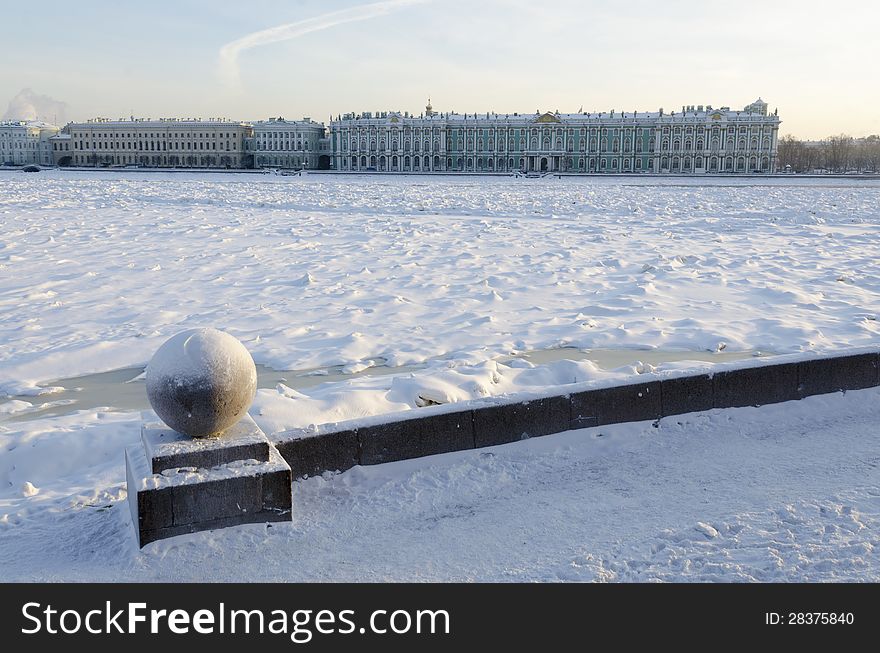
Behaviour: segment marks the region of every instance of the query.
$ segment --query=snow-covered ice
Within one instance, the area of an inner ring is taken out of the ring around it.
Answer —
[[[605,383],[639,374],[671,373],[707,363],[637,363],[609,370],[587,360],[532,363],[507,354],[561,348],[708,352],[825,353],[878,345],[880,182],[863,180],[395,178],[48,171],[33,176],[0,171],[0,576],[12,579],[386,579],[877,579],[877,390],[860,391],[767,408],[712,412],[651,425],[628,425],[560,435],[501,448],[362,469],[297,485],[295,523],[193,535],[135,550],[126,519],[122,450],[139,439],[140,414],[100,407],[44,418],[36,411],[39,395],[61,391],[49,382],[95,372],[142,367],[165,340],[186,328],[217,327],[241,339],[257,363],[280,370],[367,372],[376,365],[419,367],[398,374],[366,375],[296,389],[284,382],[259,390],[250,414],[266,432],[574,383]]]

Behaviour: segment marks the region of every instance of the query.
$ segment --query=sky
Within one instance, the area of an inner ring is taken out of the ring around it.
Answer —
[[[321,121],[345,112],[395,110],[421,113],[429,96],[435,110],[464,112],[605,111],[679,111],[684,104],[742,107],[761,97],[780,113],[782,133],[813,139],[844,132],[857,136],[880,133],[880,37],[880,4],[871,1],[743,0],[732,2],[545,0],[250,0],[243,2],[184,0],[143,2],[42,0],[39,12],[11,0],[0,0],[5,29],[0,68],[0,109],[6,118],[36,117],[60,123],[94,117],[226,117],[238,120],[309,117]]]

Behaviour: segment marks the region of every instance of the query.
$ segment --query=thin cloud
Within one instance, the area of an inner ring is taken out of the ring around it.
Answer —
[[[235,87],[240,86],[239,65],[239,57],[242,52],[265,45],[294,39],[309,33],[324,30],[346,23],[361,21],[389,14],[405,7],[426,2],[430,0],[386,0],[369,4],[331,12],[293,23],[285,24],[252,33],[224,45],[219,51],[220,75],[226,84]]]

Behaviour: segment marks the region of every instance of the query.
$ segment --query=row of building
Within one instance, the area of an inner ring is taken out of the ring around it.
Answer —
[[[769,113],[767,103],[760,99],[741,110],[685,105],[680,112],[581,112],[570,114],[537,111],[533,114],[466,114],[436,112],[429,102],[421,116],[406,112],[348,113],[331,120],[329,127],[308,118],[297,121],[276,118],[252,123],[215,119],[95,119],[61,128],[41,123],[18,122],[0,123],[0,163],[99,167],[268,168],[333,170],[343,172],[386,172],[419,173],[442,172],[511,173],[515,172],[708,174],[715,173],[775,173],[779,119],[778,112]]]

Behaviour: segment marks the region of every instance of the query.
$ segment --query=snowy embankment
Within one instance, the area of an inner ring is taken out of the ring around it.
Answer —
[[[292,524],[253,525],[174,538],[137,549],[132,533],[118,446],[138,438],[139,420],[133,415],[86,414],[33,422],[27,431],[6,433],[5,469],[0,476],[0,580],[311,581],[315,580],[650,581],[880,581],[880,459],[876,426],[880,419],[880,388],[761,407],[718,410],[662,419],[656,429],[648,422],[568,432],[504,446],[349,470],[346,474],[314,478],[296,485]],[[34,480],[27,493],[19,491],[22,478]]]

